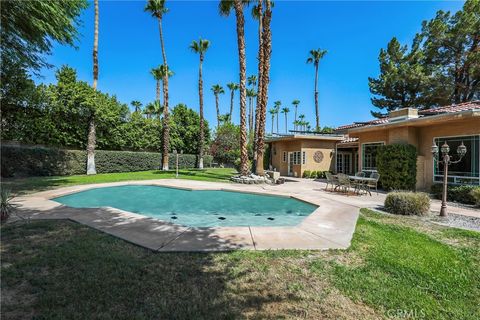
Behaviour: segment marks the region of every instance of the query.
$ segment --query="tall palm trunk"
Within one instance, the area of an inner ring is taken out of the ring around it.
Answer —
[[[274,131],[274,126],[275,116],[276,115],[272,114],[272,120],[271,118],[272,121],[272,125],[271,132],[273,135]]]
[[[235,0],[234,5],[236,16],[237,39],[239,60],[240,78],[239,92],[240,94],[240,175],[248,175],[248,165],[247,167],[248,159],[247,139],[246,126],[246,62],[244,26],[243,1],[241,0]]]
[[[94,106],[92,106],[91,116],[89,122],[88,134],[87,145],[87,175],[96,174],[95,157],[96,135],[95,113]],[[98,77],[98,50],[99,16],[99,5],[98,0],[94,0],[94,9],[95,13],[94,22],[94,36],[93,59],[93,88],[96,92],[97,87]]]
[[[233,123],[233,112],[234,96],[234,91],[236,91],[232,89],[231,91],[230,102],[230,110],[229,114],[230,116],[230,122]]]
[[[276,117],[276,130],[277,128],[276,132],[279,133],[279,113],[277,110]]]
[[[287,117],[287,113],[285,113],[285,132],[287,135],[288,131],[288,126]]]
[[[264,176],[264,169],[263,165],[265,142],[264,138],[265,132],[266,108],[268,101],[268,88],[270,77],[269,78],[271,51],[271,31],[270,26],[272,13],[271,10],[271,0],[266,0],[266,8],[263,23],[262,41],[263,55],[261,62],[262,66],[261,83],[262,81],[261,104],[261,109],[259,115],[259,125],[257,139],[257,153],[256,174]]]
[[[262,89],[263,84],[262,79],[263,66],[262,66],[264,54],[262,42],[263,24],[263,11],[262,4],[263,0],[258,0],[257,8],[259,12],[259,16],[258,17],[259,21],[258,32],[259,41],[258,62],[258,75],[257,77],[258,81],[258,85],[256,103],[255,117],[254,140],[254,144],[253,149],[254,153],[253,158],[254,156],[253,163],[254,171],[258,174],[257,168],[258,146],[258,142],[257,142],[259,131],[259,124],[261,116],[262,108],[260,96]]]
[[[294,129],[296,132],[297,128],[297,105],[295,105],[295,111],[294,111],[295,113],[294,118],[295,116],[294,125]]]
[[[218,93],[215,93],[215,101],[216,107],[217,123],[217,129],[220,125],[220,117],[219,102],[219,98]]]
[[[203,87],[202,70],[202,66],[204,58],[203,54],[201,52],[200,54],[199,75],[199,84],[198,82],[199,90],[199,102],[200,124],[200,129],[199,150],[199,158],[198,167],[199,169],[203,169],[203,159],[204,137],[204,125],[203,104]]]
[[[169,134],[170,130],[169,125],[169,114],[168,83],[168,66],[165,48],[164,44],[162,24],[162,19],[161,16],[158,20],[159,32],[163,61],[164,68],[166,69],[163,78],[163,86],[164,104],[163,131],[163,135],[162,140],[163,144],[162,157],[162,170],[166,171],[169,170]]]
[[[156,79],[156,101],[160,102],[160,89],[161,91],[160,79]]]
[[[253,97],[249,97],[249,107],[248,124],[248,130],[249,138],[252,132],[253,120]]]
[[[319,116],[318,97],[318,91],[317,87],[318,83],[318,63],[316,63],[315,66],[315,88],[314,92],[315,102],[316,120],[316,129],[319,130],[319,125],[320,127],[319,120]]]

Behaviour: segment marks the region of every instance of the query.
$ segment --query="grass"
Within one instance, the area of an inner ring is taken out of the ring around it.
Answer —
[[[164,171],[154,170],[152,171],[111,173],[92,175],[55,176],[47,177],[37,177],[14,179],[3,179],[2,183],[13,192],[21,194],[31,192],[35,192],[54,188],[64,186],[84,184],[112,182],[132,180],[141,180],[164,179],[175,178],[175,171]],[[231,176],[236,172],[232,169],[228,168],[210,168],[208,169],[189,169],[179,170],[179,179],[184,179],[210,181],[228,181]]]
[[[66,221],[39,221],[23,224],[16,223],[2,226],[2,318],[103,318],[148,319],[152,318],[197,319],[277,318],[346,319],[417,318],[430,319],[480,319],[480,233],[449,228],[419,221],[409,217],[384,215],[363,209],[349,250],[311,251],[268,251],[264,252],[236,251],[228,253],[154,253],[81,225]]]

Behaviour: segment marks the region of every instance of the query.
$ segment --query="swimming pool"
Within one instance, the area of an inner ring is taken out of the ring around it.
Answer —
[[[229,191],[212,191],[186,190],[167,187],[140,185],[129,185],[127,186],[108,187],[93,189],[55,198],[53,200],[70,207],[81,208],[112,207],[182,225],[194,227],[237,226],[291,226],[296,225],[315,210],[318,206],[295,199],[286,197],[253,194]]]

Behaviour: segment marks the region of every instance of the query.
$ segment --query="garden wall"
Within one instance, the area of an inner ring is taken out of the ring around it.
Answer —
[[[1,177],[19,177],[64,175],[85,174],[87,157],[85,150],[71,150],[40,147],[33,147],[17,145],[2,145],[1,150]],[[161,165],[161,154],[152,152],[111,151],[97,150],[95,153],[95,157],[97,173],[130,172],[135,171],[158,170]],[[197,163],[197,155],[187,154],[179,154],[179,168],[194,168]],[[170,153],[169,162],[170,169],[175,169],[176,156]],[[207,167],[211,166],[212,160],[212,156],[206,155],[204,158],[204,166]]]

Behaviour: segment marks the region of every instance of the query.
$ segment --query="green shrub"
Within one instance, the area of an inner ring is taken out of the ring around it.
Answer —
[[[480,207],[480,187],[477,187],[470,191],[470,195],[475,199],[475,202],[476,206]]]
[[[305,178],[310,178],[311,172],[310,170],[305,170],[303,173],[302,177]]]
[[[316,178],[318,179],[322,179],[326,178],[325,172],[327,171],[317,171],[317,175]]]
[[[310,178],[316,179],[317,175],[317,171],[314,170],[310,172]]]
[[[86,151],[80,150],[68,150],[38,147],[12,146],[2,146],[1,168],[3,177],[42,176],[63,175],[84,174],[86,171]],[[97,172],[102,173],[122,172],[155,170],[160,168],[161,158],[161,153],[146,152],[112,151],[97,150],[95,153],[95,160]],[[197,166],[197,155],[185,154],[179,154],[179,168],[193,168]],[[169,168],[174,169],[176,165],[176,158],[174,154],[170,154],[169,159]],[[204,167],[210,167],[214,157],[208,155],[204,157]]]
[[[480,186],[468,185],[448,185],[447,190],[447,201],[452,201],[461,203],[466,204],[475,204],[477,199],[472,195],[472,191],[476,189],[480,189]],[[434,184],[431,188],[431,192],[433,196],[437,199],[442,199],[443,184]]]
[[[390,145],[382,146],[378,149],[377,158],[377,169],[380,176],[380,182],[383,188],[387,190],[414,190],[416,183],[416,165],[417,153],[416,149],[413,145],[405,144],[392,144]]]
[[[430,210],[430,201],[429,196],[425,193],[420,193],[401,191],[403,192],[390,192],[387,196],[384,204],[386,212],[387,211],[394,214],[407,215],[426,215]]]

